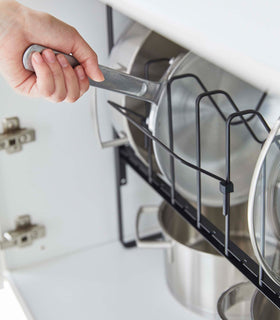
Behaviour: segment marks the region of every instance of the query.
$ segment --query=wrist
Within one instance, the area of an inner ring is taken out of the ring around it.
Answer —
[[[0,41],[12,30],[15,25],[19,24],[23,17],[24,6],[13,0],[0,0]]]

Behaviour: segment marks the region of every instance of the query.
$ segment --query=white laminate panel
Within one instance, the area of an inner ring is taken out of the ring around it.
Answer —
[[[165,320],[175,319],[180,320],[203,320],[199,316],[190,312],[183,307],[171,296],[165,283],[162,252],[136,249],[123,249],[118,243],[115,243],[85,251],[72,255],[63,257],[43,264],[12,272],[10,276],[20,295],[24,297],[25,304],[33,315],[33,320],[74,320],[78,319],[87,320],[97,319],[104,320],[156,320],[160,319]]]
[[[264,0],[246,1],[239,0],[231,1],[216,0],[212,1],[180,0],[101,0],[130,17],[186,47],[192,50],[198,54],[246,80],[262,89],[266,89],[280,95],[280,61],[279,57],[280,49],[280,21],[279,16],[280,4],[277,0],[266,2]]]

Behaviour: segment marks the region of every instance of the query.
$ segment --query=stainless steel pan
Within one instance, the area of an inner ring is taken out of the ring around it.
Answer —
[[[100,83],[90,79],[90,84],[96,87],[122,93],[140,100],[151,102],[152,104],[149,120],[149,127],[153,134],[165,144],[169,145],[166,83],[171,77],[185,73],[197,73],[209,90],[218,89],[223,89],[230,92],[243,110],[256,105],[262,93],[258,90],[214,65],[191,53],[187,53],[176,57],[159,82],[150,81],[129,75],[100,65],[106,80]],[[196,134],[194,121],[195,107],[195,99],[203,90],[191,79],[185,79],[173,84],[172,91],[174,137],[174,151],[189,162],[196,164],[195,141]],[[259,151],[259,145],[252,140],[245,126],[241,124],[234,129],[231,134],[232,149],[231,168],[235,192],[231,194],[231,204],[235,205],[246,201],[248,193],[250,180]],[[225,176],[225,159],[224,135],[225,127],[210,101],[206,100],[201,111],[202,135],[202,159],[201,163],[203,168],[223,177]],[[175,161],[175,169],[176,187],[178,191],[191,201],[196,201],[197,193],[195,179],[196,171]],[[219,182],[206,175],[202,175],[202,204],[217,207],[223,205],[223,199],[219,189]],[[155,142],[154,147],[157,162],[163,174],[170,180],[170,160],[167,153]],[[30,58],[33,51],[42,51],[44,47],[33,45],[24,54],[23,61],[26,68],[32,70]],[[234,110],[230,109],[226,100],[215,98],[217,103],[227,115]],[[78,62],[71,56],[66,56],[74,66]],[[252,121],[253,128],[257,130],[256,122]],[[266,106],[264,110],[268,114],[271,110]]]
[[[180,65],[181,61],[185,56],[178,56],[167,71],[159,82],[150,81],[129,75],[120,71],[115,70],[111,68],[99,65],[99,67],[103,74],[106,81],[101,82],[97,82],[89,78],[90,85],[99,88],[105,89],[111,91],[122,93],[144,101],[150,102],[158,105],[159,102],[165,90],[167,81],[173,73],[173,69]],[[41,52],[47,48],[36,44],[29,47],[25,52],[23,56],[23,65],[27,70],[34,71],[31,60],[32,53],[37,52]],[[73,56],[64,54],[64,55],[73,67],[78,65],[79,63]],[[57,51],[53,50],[55,54],[62,53]]]
[[[148,76],[150,80],[158,81],[166,71],[169,65],[169,60],[181,53],[186,53],[187,50],[140,24],[134,21],[122,34],[112,49],[109,59],[109,66],[114,69],[142,78],[146,78]],[[136,155],[143,163],[147,165],[149,161],[149,153],[144,133],[135,126],[123,115],[113,108],[109,108],[111,124],[119,137],[111,141],[104,141],[101,137],[99,126],[98,108],[101,102],[97,103],[98,90],[92,90],[91,99],[91,107],[95,126],[94,127],[101,147],[116,146],[128,144],[132,147]],[[112,101],[120,106],[132,111],[129,116],[140,125],[144,124],[142,119],[146,119],[149,114],[150,108],[150,104],[140,100],[121,94],[114,92],[107,91],[106,99]],[[154,156],[153,147],[151,146],[151,152],[154,172],[159,172],[157,164]],[[126,137],[126,141],[120,138]],[[149,60],[149,68],[147,65]]]

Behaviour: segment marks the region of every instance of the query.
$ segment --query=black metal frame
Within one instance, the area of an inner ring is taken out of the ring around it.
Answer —
[[[130,166],[137,173],[156,191],[186,220],[206,239],[240,271],[263,293],[277,306],[280,308],[280,287],[271,280],[265,273],[261,267],[244,252],[230,240],[230,194],[235,190],[230,175],[230,139],[231,127],[234,125],[245,125],[253,139],[262,145],[264,141],[260,140],[255,134],[250,125],[250,121],[256,116],[266,131],[270,131],[269,127],[259,111],[267,93],[263,93],[255,109],[240,111],[228,93],[220,90],[209,91],[197,76],[192,74],[185,74],[170,79],[167,85],[168,115],[169,147],[163,143],[149,131],[145,124],[144,118],[140,124],[129,115],[133,112],[126,108],[122,107],[109,100],[110,105],[124,116],[131,123],[144,133],[148,152],[148,166],[141,162],[130,147],[123,147],[115,148],[116,180],[117,197],[119,230],[119,239],[125,248],[131,248],[136,246],[135,240],[129,241],[124,241],[121,191],[121,187],[126,184],[127,180],[126,173],[126,166]],[[190,78],[198,83],[203,92],[197,97],[195,105],[196,117],[196,134],[197,160],[196,165],[186,161],[174,153],[173,134],[172,99],[172,83],[183,78]],[[226,142],[225,148],[226,152],[226,177],[221,177],[202,168],[201,163],[200,128],[200,109],[201,101],[206,98],[210,99],[212,105],[225,122]],[[220,184],[220,190],[223,195],[223,213],[225,217],[225,235],[211,223],[206,218],[201,211],[201,174],[205,174],[217,180]],[[176,192],[175,183],[175,169],[174,164],[175,160],[179,161],[197,171],[197,210],[185,199]],[[169,154],[170,160],[170,172],[171,182],[170,186],[165,182],[153,171],[152,164],[152,141],[158,144]],[[234,112],[227,117],[223,113],[213,98],[213,95],[224,95],[232,107]],[[109,48],[113,47],[113,32],[112,9],[107,7],[109,42]],[[145,74],[148,75],[148,65],[157,61],[151,61],[146,64],[145,70]],[[263,247],[265,239],[263,234],[261,240],[261,247]],[[148,238],[156,238],[161,235],[157,234]]]

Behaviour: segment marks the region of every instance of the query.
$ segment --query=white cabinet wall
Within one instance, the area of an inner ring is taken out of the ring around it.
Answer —
[[[13,229],[16,216],[23,214],[30,214],[34,222],[44,224],[47,229],[47,236],[24,249],[11,249],[4,252],[8,269],[15,269],[81,249],[90,246],[111,242],[117,239],[115,180],[113,149],[100,150],[95,134],[90,103],[91,91],[74,104],[61,103],[55,104],[39,99],[31,99],[15,94],[1,78],[0,87],[1,96],[0,111],[0,118],[15,116],[20,118],[22,127],[34,128],[36,132],[36,141],[24,146],[23,151],[11,155],[1,152],[0,161],[0,192],[1,196],[0,207],[1,216],[0,223],[3,231]],[[31,0],[23,2],[33,8],[48,12],[74,26],[98,53],[100,63],[108,65],[108,55],[106,13],[105,5],[97,1],[38,1]],[[144,183],[134,182],[137,178],[133,174],[127,191],[125,212],[128,217],[127,227],[131,226],[138,206],[145,201],[153,203],[156,199],[147,189]],[[112,130],[110,120],[110,112],[104,92],[98,91],[98,100],[100,120],[104,139],[111,137]],[[130,21],[119,14],[114,14],[117,38]],[[133,231],[131,227],[127,232],[131,235]]]

